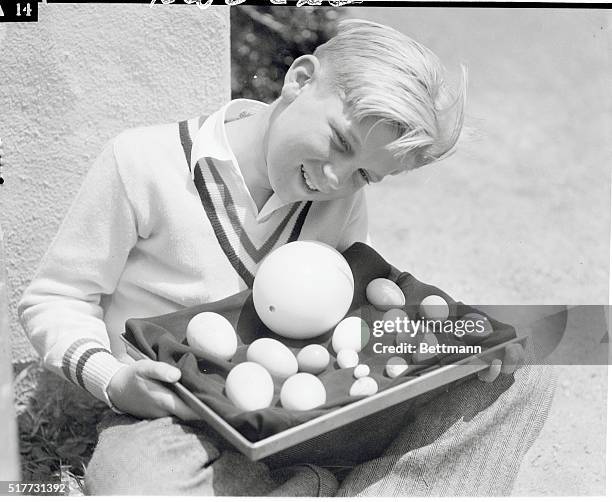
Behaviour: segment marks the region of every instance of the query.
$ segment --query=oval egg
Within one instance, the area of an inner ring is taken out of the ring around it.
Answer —
[[[391,309],[404,307],[405,303],[405,295],[399,286],[394,282],[385,278],[376,278],[369,283],[366,288],[366,297],[368,301],[378,309],[383,311],[387,311]]]
[[[234,405],[243,411],[252,411],[268,407],[272,403],[274,392],[274,384],[271,376],[263,366],[253,362],[243,362],[234,367],[229,373],[226,379],[225,386],[225,391],[227,396]]]
[[[237,351],[237,338],[236,333],[231,323],[224,317],[214,312],[204,312],[196,315],[189,322],[186,329],[186,337],[188,345],[205,354],[229,361]]]
[[[419,312],[421,316],[428,319],[445,321],[448,317],[450,312],[448,303],[441,296],[435,295],[431,295],[424,298],[421,302],[419,308]]]
[[[344,349],[348,349],[357,352],[361,351],[368,343],[370,336],[370,332],[368,324],[362,319],[356,316],[352,316],[344,319],[338,324],[334,330],[332,338],[332,348],[337,354]]]
[[[337,353],[336,360],[337,364],[341,369],[350,368],[356,367],[359,363],[359,356],[357,352],[353,350],[349,349],[342,349]]]
[[[401,357],[397,356],[393,356],[387,361],[386,365],[385,370],[387,374],[390,378],[396,378],[406,370],[408,369],[408,365],[405,360]]]
[[[263,366],[272,376],[284,379],[298,372],[298,363],[292,351],[279,341],[271,338],[262,338],[256,340],[250,344],[247,350],[246,357],[247,361],[255,362]]]
[[[314,375],[307,373],[297,373],[286,380],[281,389],[280,395],[280,399],[282,407],[288,410],[301,411],[306,411],[316,408],[325,404],[326,400],[326,391],[322,382]]]
[[[361,378],[360,378],[353,383],[349,391],[349,396],[370,396],[376,394],[378,391],[378,385],[376,381],[372,377],[366,376]]]
[[[300,372],[305,372],[313,374],[318,374],[325,370],[329,364],[330,358],[329,351],[324,347],[317,344],[311,344],[301,349],[297,355],[298,368]]]
[[[429,352],[426,347],[432,347],[437,345],[438,341],[435,335],[431,332],[427,331],[419,342],[417,346],[417,350],[412,354],[412,359],[414,363],[419,364],[425,363],[431,361],[436,358],[438,354],[435,352]],[[425,343],[425,347],[421,345]],[[425,348],[425,350],[421,349]]]

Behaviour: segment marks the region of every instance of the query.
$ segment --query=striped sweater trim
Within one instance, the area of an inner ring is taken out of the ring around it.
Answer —
[[[236,211],[236,205],[229,189],[213,160],[209,158],[199,159],[204,160],[208,168],[205,172],[213,177],[207,182],[199,160],[193,170],[193,179],[201,201],[219,244],[232,266],[248,287],[252,287],[255,271],[258,264],[272,249],[281,243],[291,242],[298,239],[312,203],[311,201],[304,203],[294,203],[279,225],[259,248],[254,245],[242,223]],[[178,124],[180,140],[190,172],[192,142],[190,134],[190,123],[184,121]],[[204,117],[200,117],[197,122],[200,128],[204,121]],[[295,215],[301,204],[303,207],[295,218]],[[243,260],[240,256],[241,250],[245,252]],[[211,189],[216,189],[215,193],[211,195]],[[294,216],[295,222],[291,225]]]
[[[82,346],[86,344],[94,344],[99,347],[100,345],[100,341],[92,338],[81,338],[72,343],[65,352],[62,359],[62,371],[66,379],[74,383],[82,379],[82,375],[77,374],[77,368],[80,357],[78,357],[76,362],[74,361],[75,355]],[[82,365],[81,367],[81,373],[82,371]]]
[[[233,231],[239,236],[241,244],[255,263],[258,263],[274,246],[279,240],[293,216],[302,203],[294,203],[285,217],[264,244],[259,249],[254,245],[244,230],[236,211],[236,207],[232,195],[228,189],[222,190],[223,204],[226,210]],[[212,159],[206,158],[206,162],[209,168],[215,183],[220,186],[225,186],[224,182]]]

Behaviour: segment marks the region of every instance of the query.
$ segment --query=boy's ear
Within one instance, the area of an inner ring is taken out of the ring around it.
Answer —
[[[321,71],[321,65],[319,59],[312,55],[304,55],[297,58],[292,64],[286,73],[283,86],[281,92],[281,98],[288,103],[294,100],[304,88],[318,79]]]

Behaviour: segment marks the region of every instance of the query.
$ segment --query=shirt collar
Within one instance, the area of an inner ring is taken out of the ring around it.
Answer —
[[[229,162],[242,188],[247,194],[258,223],[266,221],[274,211],[286,205],[274,192],[259,212],[247,187],[235,156],[230,147],[225,130],[225,122],[234,119],[239,118],[242,113],[254,112],[269,106],[264,103],[246,99],[237,99],[231,101],[206,119],[196,134],[193,143],[191,154],[191,164],[192,178],[196,163],[202,158],[207,157],[222,161]]]

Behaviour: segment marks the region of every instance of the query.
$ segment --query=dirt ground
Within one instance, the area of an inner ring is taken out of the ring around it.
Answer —
[[[610,14],[598,10],[366,8],[351,8],[348,15],[386,23],[412,36],[436,52],[452,72],[460,62],[468,66],[470,79],[466,131],[454,156],[438,164],[409,173],[369,189],[372,240],[383,256],[400,268],[411,271],[417,278],[437,285],[461,301],[472,304],[565,305],[608,303],[610,222],[611,98],[612,70],[609,58]],[[546,426],[524,461],[515,486],[514,495],[604,495],[605,485],[605,445],[607,366],[558,366],[559,384]]]

